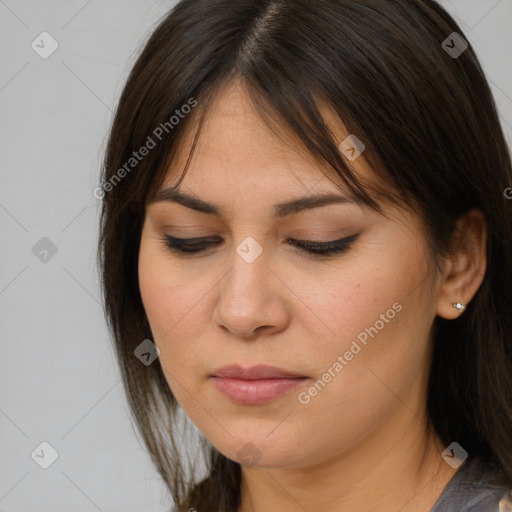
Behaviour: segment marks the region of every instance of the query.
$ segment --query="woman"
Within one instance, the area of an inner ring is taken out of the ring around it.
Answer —
[[[329,510],[501,512],[509,507],[512,482],[512,203],[504,193],[512,184],[511,160],[490,90],[474,51],[453,19],[433,0],[181,0],[155,29],[135,64],[121,96],[108,143],[103,174],[104,197],[99,248],[105,306],[130,406],[147,448],[179,511],[256,511]],[[192,431],[200,442],[200,453],[182,453],[183,434]]]

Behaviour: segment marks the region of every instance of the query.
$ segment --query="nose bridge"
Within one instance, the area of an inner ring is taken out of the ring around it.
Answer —
[[[257,307],[259,302],[265,300],[265,296],[268,292],[269,279],[272,275],[267,268],[268,255],[264,253],[263,247],[255,238],[248,236],[235,247],[235,251],[231,259],[231,270],[223,284],[222,295],[224,299],[237,301],[243,299],[244,308],[248,310],[253,307]]]
[[[230,270],[220,284],[214,320],[217,324],[242,337],[251,337],[255,330],[262,326],[271,327],[282,327],[285,317],[283,304],[279,300],[275,277],[267,267],[268,257],[263,248],[254,238],[249,236],[237,245],[230,261]]]

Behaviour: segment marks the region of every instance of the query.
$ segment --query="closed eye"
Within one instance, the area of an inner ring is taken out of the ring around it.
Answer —
[[[355,234],[341,239],[325,242],[321,242],[302,240],[288,239],[287,243],[314,257],[330,257],[342,254],[347,251],[361,234]],[[217,237],[188,238],[188,239],[172,237],[169,235],[165,235],[164,240],[165,244],[172,252],[181,256],[193,255],[205,252],[212,248],[221,244],[223,240]]]

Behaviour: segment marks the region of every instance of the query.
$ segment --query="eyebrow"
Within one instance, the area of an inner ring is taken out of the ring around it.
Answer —
[[[302,197],[278,204],[274,205],[274,218],[281,218],[306,210],[334,204],[343,204],[352,203],[356,202],[347,197],[331,193],[321,193],[319,194]],[[164,201],[177,203],[202,213],[214,215],[225,220],[226,216],[222,209],[218,206],[204,201],[194,196],[179,191],[175,189],[166,189],[157,193],[148,203],[160,202]]]

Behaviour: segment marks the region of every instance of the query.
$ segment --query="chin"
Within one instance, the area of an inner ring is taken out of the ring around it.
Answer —
[[[291,467],[296,463],[299,455],[296,444],[288,437],[276,438],[271,440],[267,437],[269,433],[259,436],[244,436],[243,439],[226,439],[225,442],[214,445],[220,452],[228,458],[244,466],[268,468]]]

